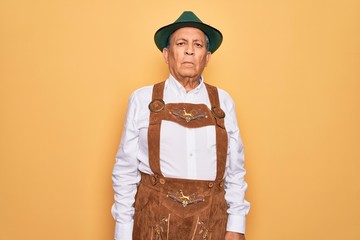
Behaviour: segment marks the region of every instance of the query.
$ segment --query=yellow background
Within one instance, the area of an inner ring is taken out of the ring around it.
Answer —
[[[331,0],[233,0],[224,1],[206,0],[190,1],[156,0],[152,1],[78,0],[0,0],[0,239],[7,240],[33,239],[40,240],[97,240],[112,239],[114,226],[110,211],[113,200],[111,172],[120,138],[129,95],[136,88],[163,80],[168,76],[167,67],[153,42],[153,34],[159,27],[172,22],[185,10],[193,10],[204,21],[220,29],[224,36],[223,46],[214,54],[205,74],[206,81],[227,90],[234,98],[245,147],[248,189],[246,198],[253,204],[247,219],[247,240],[312,240],[333,239],[360,240],[360,152],[360,1],[350,0],[335,1]]]

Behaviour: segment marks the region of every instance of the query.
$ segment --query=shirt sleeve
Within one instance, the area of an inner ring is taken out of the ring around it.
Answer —
[[[244,166],[244,149],[238,126],[234,103],[230,96],[227,96],[225,103],[225,109],[227,109],[227,114],[225,118],[226,127],[228,132],[228,155],[225,179],[225,197],[228,207],[228,216],[227,231],[245,233],[245,219],[251,205],[245,199],[245,192],[247,188],[247,184],[244,179],[245,174],[246,172]]]
[[[133,205],[135,200],[135,195],[137,191],[137,186],[140,180],[140,175],[138,169],[138,164],[137,155],[139,147],[138,144],[139,132],[136,121],[138,112],[139,103],[135,91],[130,98],[126,117],[122,136],[120,145],[117,153],[112,175],[113,186],[115,194],[115,201],[112,207],[112,214],[116,222],[115,231],[115,240],[131,240],[132,238],[133,221],[134,209]]]

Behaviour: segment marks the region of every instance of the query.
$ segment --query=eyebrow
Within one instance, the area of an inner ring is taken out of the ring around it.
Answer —
[[[177,41],[181,41],[180,40],[188,42],[188,40],[184,38],[178,38],[180,39],[176,39],[175,42]],[[194,39],[193,42],[204,42],[206,41],[202,41],[201,39]]]

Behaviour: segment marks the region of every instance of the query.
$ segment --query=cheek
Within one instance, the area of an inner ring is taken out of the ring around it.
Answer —
[[[207,65],[207,58],[205,57],[203,57],[200,62],[200,64],[203,68],[204,67]]]
[[[174,63],[175,63],[179,62],[177,61],[179,58],[176,53],[172,53],[171,55],[170,53],[169,59],[170,57],[169,61],[170,60]]]

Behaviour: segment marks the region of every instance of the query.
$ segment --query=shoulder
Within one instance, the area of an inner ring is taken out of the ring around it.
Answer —
[[[131,99],[135,99],[142,102],[144,101],[149,102],[151,101],[153,96],[153,92],[154,86],[157,86],[161,88],[162,90],[163,86],[164,83],[166,87],[167,81],[161,81],[163,82],[159,82],[153,85],[152,85],[141,87],[132,92],[131,97]]]
[[[133,91],[131,95],[138,96],[148,96],[150,95],[151,97],[152,93],[153,85],[149,86],[144,86],[137,89]]]
[[[130,96],[129,103],[132,104],[139,103],[141,104],[145,102],[149,103],[150,102],[152,97],[152,93],[153,85],[149,86],[144,86],[137,89],[132,92]]]
[[[228,92],[223,89],[217,87],[213,85],[206,83],[208,90],[210,90],[212,92],[217,91],[221,108],[226,112],[231,111],[234,109],[234,102],[231,96]]]
[[[219,98],[222,99],[228,100],[232,100],[232,98],[230,94],[226,91],[220,88],[216,88],[218,89]]]
[[[219,97],[220,105],[226,116],[225,119],[225,125],[228,132],[234,132],[238,131],[237,117],[236,114],[235,104],[230,94],[226,91],[218,88],[218,93]]]
[[[221,107],[224,108],[228,110],[232,110],[234,107],[234,102],[230,94],[226,91],[220,88],[217,88],[218,90],[219,99]]]

